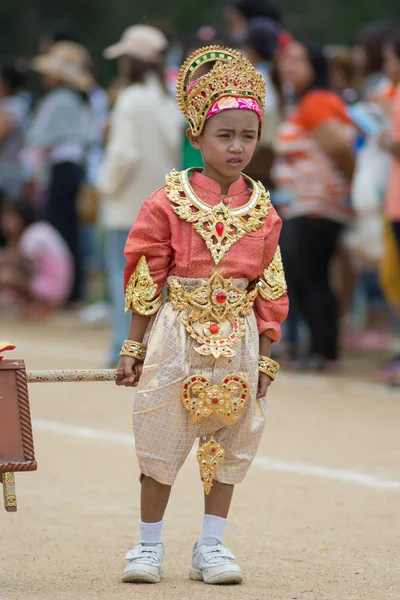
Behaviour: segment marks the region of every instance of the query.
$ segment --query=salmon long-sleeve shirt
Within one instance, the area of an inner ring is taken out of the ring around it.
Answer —
[[[217,271],[226,278],[246,278],[251,282],[262,276],[272,261],[277,250],[281,227],[281,220],[272,207],[263,224],[257,231],[248,233],[232,245],[217,267],[206,244],[191,223],[179,218],[166,194],[165,188],[160,188],[144,201],[137,219],[129,234],[125,249],[125,255],[127,262],[125,270],[125,288],[141,257],[145,256],[152,277],[158,287],[156,295],[160,294],[168,277],[173,276],[184,278],[208,279]],[[218,183],[199,172],[194,172],[190,178],[190,184],[196,195],[209,205],[214,206],[222,201],[231,208],[237,208],[247,203],[252,193],[242,176],[231,185],[226,196],[221,195],[221,190]],[[284,292],[281,297],[275,300],[264,300],[259,293],[255,301],[254,308],[259,332],[277,343],[281,337],[281,325],[288,313],[288,296]]]

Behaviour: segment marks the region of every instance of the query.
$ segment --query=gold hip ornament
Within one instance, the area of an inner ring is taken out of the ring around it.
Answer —
[[[181,399],[184,406],[192,416],[192,421],[195,424],[203,418],[206,418],[214,414],[224,419],[231,425],[235,422],[238,417],[242,414],[249,396],[249,387],[246,381],[240,376],[235,374],[231,374],[224,379],[221,384],[211,385],[208,379],[200,375],[190,377],[184,381],[181,391]]]
[[[248,292],[241,290],[233,285],[232,279],[228,280],[216,272],[210,279],[202,281],[199,287],[192,291],[185,290],[183,286],[176,280],[172,280],[169,285],[167,300],[171,302],[175,310],[180,311],[182,322],[190,336],[201,345],[194,350],[203,355],[212,355],[216,358],[221,356],[230,357],[236,354],[232,346],[238,343],[245,333],[246,323],[244,319],[252,313],[254,301],[258,293],[259,288],[255,287]]]

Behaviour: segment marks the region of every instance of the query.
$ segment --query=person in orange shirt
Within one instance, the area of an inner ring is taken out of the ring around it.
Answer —
[[[205,492],[205,512],[201,537],[194,545],[190,578],[212,584],[242,582],[242,572],[232,553],[221,544],[235,484],[242,481],[255,455],[264,428],[267,388],[276,375],[279,365],[269,357],[271,344],[281,339],[280,325],[288,313],[286,286],[278,243],[281,223],[262,185],[241,174],[250,161],[263,128],[265,85],[261,75],[238,51],[212,46],[195,51],[182,66],[177,84],[178,104],[189,125],[188,136],[193,146],[202,152],[204,168],[169,173],[164,186],[145,200],[126,243],[125,293],[127,310],[132,312],[131,328],[122,346],[117,385],[137,386],[134,416],[134,431],[142,483],[140,534],[139,542],[126,556],[128,563],[122,578],[125,582],[157,582],[161,581],[164,550],[162,539],[163,517],[175,478],[198,436],[201,440],[197,456]],[[161,294],[167,285],[166,302]]]
[[[330,271],[337,249],[343,227],[352,220],[353,212],[349,204],[350,183],[354,167],[351,134],[352,128],[345,104],[338,96],[328,90],[328,63],[321,49],[313,43],[302,43],[294,41],[280,54],[279,65],[281,79],[286,88],[290,87],[295,99],[293,110],[279,128],[275,148],[276,158],[273,174],[281,207],[280,214],[284,220],[282,250],[289,290],[310,331],[310,349],[304,367],[314,370],[336,368],[339,356],[338,345],[338,310],[337,301],[330,282]]]

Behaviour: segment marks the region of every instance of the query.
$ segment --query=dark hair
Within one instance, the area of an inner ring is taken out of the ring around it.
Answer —
[[[348,85],[352,84],[355,69],[351,52],[346,48],[340,47],[327,54],[328,64],[331,75],[334,70],[338,70],[342,73],[345,78]]]
[[[146,61],[141,60],[133,57],[127,56],[130,62],[129,67],[129,79],[131,84],[138,83],[143,83],[145,78],[146,74],[150,73],[154,73],[158,78],[165,92],[167,93],[167,88],[164,77],[164,67],[163,63],[154,63]]]
[[[14,211],[20,217],[24,224],[24,228],[26,228],[37,220],[35,206],[24,198],[19,198],[21,199],[15,200],[5,199],[2,205],[2,211],[7,210]]]
[[[297,40],[305,49],[314,72],[315,76],[310,88],[305,91],[309,91],[312,89],[327,89],[329,86],[329,64],[322,47],[318,44],[312,41],[306,40]]]
[[[375,73],[381,72],[383,68],[383,47],[394,32],[394,28],[389,22],[383,21],[376,21],[367,25],[359,32],[357,40],[359,45],[365,50],[366,56],[366,74],[369,75]]]
[[[398,30],[389,38],[388,42],[393,49],[398,58],[400,59],[400,30]]]
[[[263,17],[259,17],[250,20],[248,26],[248,32],[246,38],[243,43],[243,45],[253,50],[260,56],[262,60],[270,61],[274,56],[278,48],[280,28],[276,22],[271,19]]]
[[[237,0],[234,5],[234,8],[238,11],[248,20],[260,17],[265,17],[279,23],[282,23],[282,12],[276,0]]]
[[[80,43],[80,37],[74,24],[67,21],[64,21],[57,23],[51,28],[47,31],[42,36],[48,38],[54,43],[62,41],[69,41],[73,42]]]
[[[17,66],[15,62],[10,63],[6,63],[0,66],[0,76],[4,84],[7,88],[10,95],[14,95],[24,86],[26,79],[26,74],[24,70]]]

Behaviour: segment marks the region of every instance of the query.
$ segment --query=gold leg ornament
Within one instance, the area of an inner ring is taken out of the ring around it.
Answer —
[[[221,445],[217,442],[213,436],[211,438],[203,443],[197,452],[197,459],[200,466],[201,475],[203,480],[205,493],[207,495],[210,493],[219,463],[223,462],[225,453]],[[206,440],[205,436],[202,440]]]
[[[184,406],[191,416],[194,424],[198,423],[202,418],[206,418],[214,414],[227,421],[232,426],[243,412],[249,396],[249,384],[240,376],[233,373],[224,378],[221,384],[212,385],[208,379],[200,375],[195,375],[188,378],[183,382],[181,392],[181,399]],[[224,450],[212,435],[209,440],[204,436],[204,442],[197,452],[197,459],[199,463],[206,495],[210,493],[219,463],[224,460]]]

